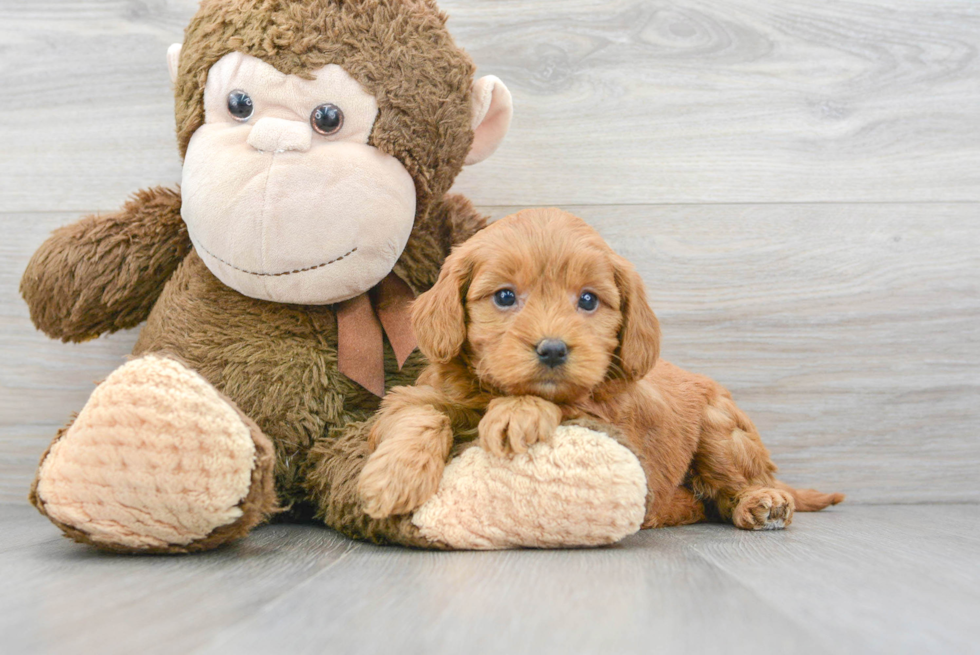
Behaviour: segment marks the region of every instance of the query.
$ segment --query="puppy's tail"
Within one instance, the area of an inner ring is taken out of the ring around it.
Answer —
[[[819,511],[831,505],[836,505],[842,502],[845,498],[844,494],[837,493],[827,494],[811,489],[796,489],[782,482],[776,481],[776,487],[791,494],[794,498],[796,511],[808,512]]]

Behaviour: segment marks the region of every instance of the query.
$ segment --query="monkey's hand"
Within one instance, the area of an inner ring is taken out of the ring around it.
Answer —
[[[489,404],[487,410],[478,427],[479,440],[482,448],[500,457],[524,452],[533,444],[541,442],[549,442],[554,431],[563,419],[560,407],[549,401],[535,396],[516,396],[494,399]]]
[[[21,280],[20,291],[27,303],[34,324],[49,336],[66,341],[84,341],[108,332],[134,327],[146,319],[167,281],[192,248],[180,213],[181,199],[179,191],[159,187],[137,193],[120,211],[110,214],[90,216],[54,232],[33,255]]]
[[[437,491],[453,441],[453,435],[449,418],[431,406],[404,406],[395,411],[381,413],[371,432],[369,443],[376,446],[359,476],[358,489],[366,513],[373,518],[380,519],[392,515],[409,513],[419,507]]]

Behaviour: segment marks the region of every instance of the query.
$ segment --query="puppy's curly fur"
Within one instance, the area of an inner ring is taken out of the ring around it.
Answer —
[[[413,511],[435,492],[455,435],[477,432],[481,446],[500,457],[523,452],[534,443],[545,442],[564,419],[591,419],[613,425],[640,460],[649,483],[644,528],[693,523],[714,515],[745,529],[778,529],[790,524],[794,511],[815,511],[843,500],[843,495],[793,489],[773,477],[776,469],[753,424],[718,383],[658,360],[660,331],[638,272],[581,219],[556,209],[526,210],[496,222],[456,249],[444,264],[438,283],[415,302],[412,320],[420,348],[431,362],[414,387],[394,388],[383,403],[371,433],[372,454],[361,475],[359,488],[368,513],[378,518]],[[559,349],[550,353],[541,345],[546,340]]]

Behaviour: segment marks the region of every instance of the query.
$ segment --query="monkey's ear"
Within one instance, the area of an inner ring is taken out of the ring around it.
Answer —
[[[470,151],[465,160],[464,165],[476,164],[490,156],[498,148],[509,128],[513,113],[513,103],[511,94],[502,81],[493,75],[480,78],[475,82],[472,91],[472,127],[474,131],[474,140]]]
[[[619,358],[619,367],[613,367],[610,377],[625,379],[630,382],[638,381],[647,375],[654,367],[659,356],[660,344],[660,332],[659,323],[647,300],[644,286],[640,276],[631,263],[616,254],[613,260],[616,283],[620,291],[622,322],[619,337],[620,344],[617,354]]]
[[[180,55],[182,47],[182,43],[176,43],[169,46],[167,53],[167,62],[170,78],[172,83],[176,83],[177,76],[178,72]]]
[[[466,315],[463,300],[473,267],[468,252],[462,248],[457,248],[445,261],[438,280],[434,286],[415,300],[412,307],[412,324],[419,349],[431,363],[448,363],[460,353],[467,337]]]

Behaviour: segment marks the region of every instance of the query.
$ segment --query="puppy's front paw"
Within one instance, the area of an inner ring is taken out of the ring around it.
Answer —
[[[560,423],[562,418],[561,409],[553,403],[535,396],[515,396],[491,400],[478,428],[480,443],[484,449],[498,456],[502,456],[525,452],[532,445],[539,442],[549,442],[554,431]]]
[[[438,488],[453,438],[449,419],[432,408],[419,407],[400,411],[397,421],[388,423],[386,435],[378,439],[379,443],[362,470],[358,483],[358,488],[365,512],[373,518],[380,519],[392,515],[409,513],[424,503]]]

